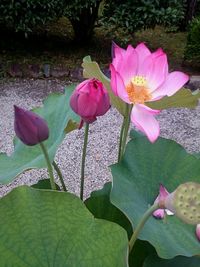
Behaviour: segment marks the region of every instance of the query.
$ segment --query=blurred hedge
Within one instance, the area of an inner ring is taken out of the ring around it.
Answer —
[[[0,23],[2,26],[14,29],[17,32],[24,32],[26,35],[31,32],[34,27],[38,26],[43,25],[47,22],[54,19],[59,17],[63,12],[64,4],[65,0],[0,0]]]
[[[200,17],[194,19],[193,20],[190,24],[188,33],[186,49],[185,50],[185,59],[188,60],[192,60],[198,64],[200,63]]]
[[[119,0],[108,0],[105,6],[104,15],[104,23],[110,23],[116,26],[125,28],[128,32],[132,33],[139,29],[144,28],[153,28],[157,25],[162,25],[173,28],[176,27],[178,28],[181,22],[184,18],[185,12],[185,0],[125,0],[127,1]]]

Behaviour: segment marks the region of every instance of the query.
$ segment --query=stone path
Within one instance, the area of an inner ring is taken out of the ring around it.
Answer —
[[[54,79],[28,79],[15,79],[11,80],[0,80],[0,151],[12,154],[13,148],[12,139],[14,135],[13,126],[13,105],[15,104],[28,109],[41,105],[43,99],[51,92],[58,91],[62,92],[64,88],[68,83],[67,81],[61,81]],[[99,188],[107,181],[111,179],[111,175],[108,166],[116,161],[117,156],[119,132],[122,119],[115,109],[111,109],[107,114],[99,119],[91,125],[90,130],[86,171],[86,192],[85,197],[92,190]],[[158,117],[161,129],[161,136],[173,139],[180,143],[190,152],[200,152],[200,106],[193,110],[185,109],[172,109],[163,111]],[[59,149],[56,158],[64,174],[66,183],[69,190],[78,194],[81,152],[84,133],[82,128],[67,135],[63,143]],[[8,185],[0,185],[0,196],[4,195],[17,185],[28,184],[34,184],[40,177],[45,178],[48,176],[46,170],[32,170],[21,175],[12,183]]]

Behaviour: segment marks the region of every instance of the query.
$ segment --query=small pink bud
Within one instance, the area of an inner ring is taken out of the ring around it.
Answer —
[[[196,235],[198,240],[200,241],[200,224],[197,224],[196,229]]]
[[[16,106],[14,106],[15,114],[14,129],[17,136],[24,144],[31,146],[35,145],[49,138],[49,131],[48,126],[45,120],[41,117],[35,113],[21,108]]]
[[[70,105],[73,111],[79,115],[82,119],[83,121],[87,123],[91,123],[95,121],[97,116],[101,116],[105,114],[109,109],[110,107],[110,103],[109,96],[106,90],[103,85],[99,80],[95,79],[88,79],[79,84],[76,88],[71,97],[70,101]]]

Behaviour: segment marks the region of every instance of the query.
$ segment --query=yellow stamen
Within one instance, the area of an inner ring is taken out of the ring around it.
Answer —
[[[147,86],[147,81],[145,77],[141,76],[136,76],[132,78],[130,83],[126,86],[127,93],[128,93],[129,99],[132,103],[145,104],[143,103],[152,99],[152,96]]]

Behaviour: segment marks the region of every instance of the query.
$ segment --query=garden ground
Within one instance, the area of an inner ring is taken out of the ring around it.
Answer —
[[[12,140],[14,136],[13,122],[14,118],[13,105],[15,104],[28,109],[42,104],[42,101],[49,93],[57,91],[62,92],[64,88],[69,82],[52,79],[11,79],[13,80],[2,79],[0,83],[0,139],[0,151],[11,154],[13,150],[13,145]],[[106,181],[111,179],[111,175],[108,166],[117,160],[116,155],[117,155],[119,132],[122,119],[115,109],[111,109],[105,116],[101,117],[91,125],[90,130],[88,150],[86,164],[86,197],[93,190],[101,187]],[[158,117],[161,128],[161,136],[173,139],[180,143],[191,152],[200,152],[200,106],[193,110],[185,109],[172,109],[163,111]],[[83,143],[84,131],[82,128],[67,135],[63,143],[58,150],[56,159],[64,174],[66,184],[69,190],[78,194],[79,180],[80,167],[81,151]],[[28,184],[34,184],[40,177],[45,178],[48,176],[46,170],[32,170],[20,175],[13,183],[6,185],[0,185],[0,196],[4,195],[17,185]]]

